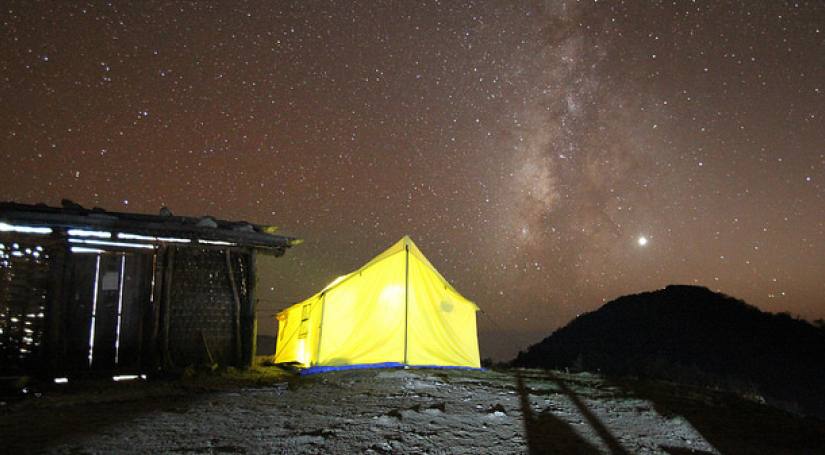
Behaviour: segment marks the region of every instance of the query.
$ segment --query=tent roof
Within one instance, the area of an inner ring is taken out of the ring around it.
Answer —
[[[444,285],[457,294],[461,295],[440,273],[430,262],[408,235],[404,237],[386,250],[369,261],[358,269],[352,272],[338,277],[320,291],[309,298],[290,306],[279,312],[277,316],[287,311],[291,308],[302,303],[315,298],[340,285],[348,279],[356,275],[377,263],[397,253],[404,251],[409,247],[410,254],[412,254],[428,266],[429,269],[437,275]],[[474,302],[467,300],[470,303],[478,310],[479,308]]]

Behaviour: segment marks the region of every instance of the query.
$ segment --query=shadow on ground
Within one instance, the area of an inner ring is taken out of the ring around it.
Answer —
[[[692,387],[651,381],[631,381],[615,380],[609,384],[623,399],[648,401],[656,413],[667,420],[682,419],[711,446],[723,454],[825,453],[825,422],[814,418],[805,418],[730,394]],[[528,448],[531,454],[550,453],[600,453],[606,450],[613,454],[628,454],[608,427],[588,407],[584,400],[557,374],[546,370],[541,372],[515,372],[516,389],[520,399]],[[594,434],[577,431],[574,426],[554,415],[549,407],[537,414],[531,404],[530,395],[539,396],[548,391],[531,391],[524,380],[546,382],[555,388],[550,392],[563,394],[570,401]],[[672,455],[691,453],[696,454],[714,453],[695,448],[677,447],[664,444],[656,448]]]
[[[649,381],[616,381],[617,385],[629,394],[653,403],[656,412],[665,417],[678,416],[685,419],[707,441],[722,454],[744,453],[753,454],[803,453],[825,453],[825,422],[814,418],[806,418],[792,415],[782,410],[743,399],[730,393],[716,392],[689,386],[680,386]],[[661,448],[671,454],[687,453],[683,448]]]
[[[192,407],[209,398],[208,392],[235,389],[239,387],[290,387],[298,378],[280,370],[250,370],[236,373],[207,374],[181,379],[116,383],[99,378],[74,381],[67,386],[44,386],[37,394],[31,393],[24,399],[5,400],[4,406],[0,406],[0,453],[13,453],[17,454],[46,452],[60,446],[67,446],[83,453],[84,442],[89,436],[117,437],[117,431],[109,430],[143,418],[157,418],[166,414],[184,414]],[[208,446],[203,449],[216,453],[241,450],[235,447]]]
[[[529,396],[530,391],[526,388],[522,373],[516,373],[516,385],[523,416],[528,449],[531,454],[562,453],[597,454],[602,452],[576,432],[570,424],[557,417],[548,408],[535,415],[533,411]],[[626,455],[627,453],[606,427],[588,408],[582,401],[560,378],[548,371],[542,374],[541,378],[550,382],[574,404],[579,412],[608,448],[611,454]]]
[[[0,410],[0,439],[7,453],[40,453],[63,444],[73,445],[73,441],[82,441],[90,435],[105,434],[108,428],[131,421],[145,415],[161,413],[184,413],[198,397],[192,394],[180,394],[171,389],[154,396],[145,397],[146,388],[136,384],[123,387],[124,391],[112,401],[110,389],[97,392],[87,390],[77,395],[64,392],[62,396],[57,397],[45,395],[41,398],[32,398],[24,403],[18,403],[7,410]],[[95,401],[96,394],[107,395],[106,401]],[[78,448],[82,447],[82,443],[78,443]]]

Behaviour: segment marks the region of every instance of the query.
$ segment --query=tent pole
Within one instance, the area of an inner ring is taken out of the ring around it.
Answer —
[[[322,333],[324,321],[323,322],[325,306],[326,294],[325,292],[321,298],[321,314],[318,331],[318,341],[316,351],[315,362],[310,361],[310,366],[313,366],[319,362],[320,356]]]
[[[409,244],[405,244],[405,309],[404,332],[404,364],[407,365],[408,363],[408,320],[409,298]]]

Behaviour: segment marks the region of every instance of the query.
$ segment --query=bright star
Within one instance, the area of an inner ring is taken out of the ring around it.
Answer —
[[[644,236],[640,236],[637,240],[638,245],[644,247],[642,246],[646,246],[648,242],[648,239]]]

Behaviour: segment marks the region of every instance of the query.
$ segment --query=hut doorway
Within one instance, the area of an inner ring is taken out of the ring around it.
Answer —
[[[142,253],[101,251],[94,254],[75,254],[72,263],[72,290],[69,301],[68,342],[67,351],[74,369],[81,370],[87,369],[103,371],[135,371],[139,370],[144,340],[144,327],[149,325],[153,305],[152,292],[152,274],[153,255]]]

